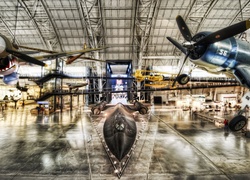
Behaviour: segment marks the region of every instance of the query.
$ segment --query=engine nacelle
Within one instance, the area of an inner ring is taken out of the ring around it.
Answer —
[[[3,78],[3,82],[8,85],[13,85],[17,84],[17,83],[19,79],[19,75],[15,72],[12,73],[8,75],[4,75]]]
[[[99,115],[103,109],[104,109],[107,103],[106,101],[104,101],[100,102],[100,103],[96,105],[91,108],[91,112],[95,115]]]

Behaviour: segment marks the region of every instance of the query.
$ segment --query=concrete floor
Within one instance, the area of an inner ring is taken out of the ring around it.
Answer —
[[[10,179],[14,180],[25,179],[56,179],[96,179],[94,180],[118,179],[103,147],[97,130],[101,124],[97,117],[89,117],[90,112],[88,107],[70,112],[63,112],[48,116],[37,116],[31,115],[29,111],[33,107],[27,106],[22,109],[15,110],[11,109],[4,111],[0,116],[0,180]],[[168,179],[186,179],[190,180],[195,179],[250,179],[250,139],[246,137],[239,132],[233,132],[225,133],[223,129],[218,127],[214,123],[196,118],[191,116],[189,111],[183,111],[179,109],[167,109],[166,106],[156,106],[150,108],[150,116],[139,116],[138,124],[142,131],[134,151],[124,172],[121,179],[151,179],[163,180]]]

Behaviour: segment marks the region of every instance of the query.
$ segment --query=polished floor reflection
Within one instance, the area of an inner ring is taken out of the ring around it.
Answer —
[[[100,122],[96,121],[99,117],[91,117],[89,108],[83,106],[77,110],[63,112],[45,116],[40,115],[38,116],[31,115],[29,111],[32,107],[28,106],[17,110],[9,109],[1,113],[0,120],[0,179],[85,179],[118,179],[104,149],[96,127],[101,126]],[[150,114],[147,118],[141,117],[142,120],[137,122],[142,130],[134,151],[124,172],[121,179],[230,179],[250,179],[250,140],[244,136],[241,132],[224,132],[223,128],[211,122],[200,119],[195,116],[188,111],[183,111],[180,109],[167,109],[166,106],[155,106],[150,108]]]

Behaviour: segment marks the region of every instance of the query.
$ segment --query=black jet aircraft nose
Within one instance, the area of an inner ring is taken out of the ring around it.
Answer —
[[[104,134],[104,138],[108,147],[115,157],[120,161],[128,154],[132,147],[135,141],[136,137],[137,130],[135,121],[131,120],[131,117],[123,111],[125,110],[121,108],[117,108],[113,113],[111,113],[109,118],[105,121],[103,129]]]

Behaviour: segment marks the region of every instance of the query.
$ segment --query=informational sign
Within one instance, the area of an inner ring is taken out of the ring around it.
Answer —
[[[48,105],[50,103],[47,101],[37,101],[37,104],[42,105]]]

